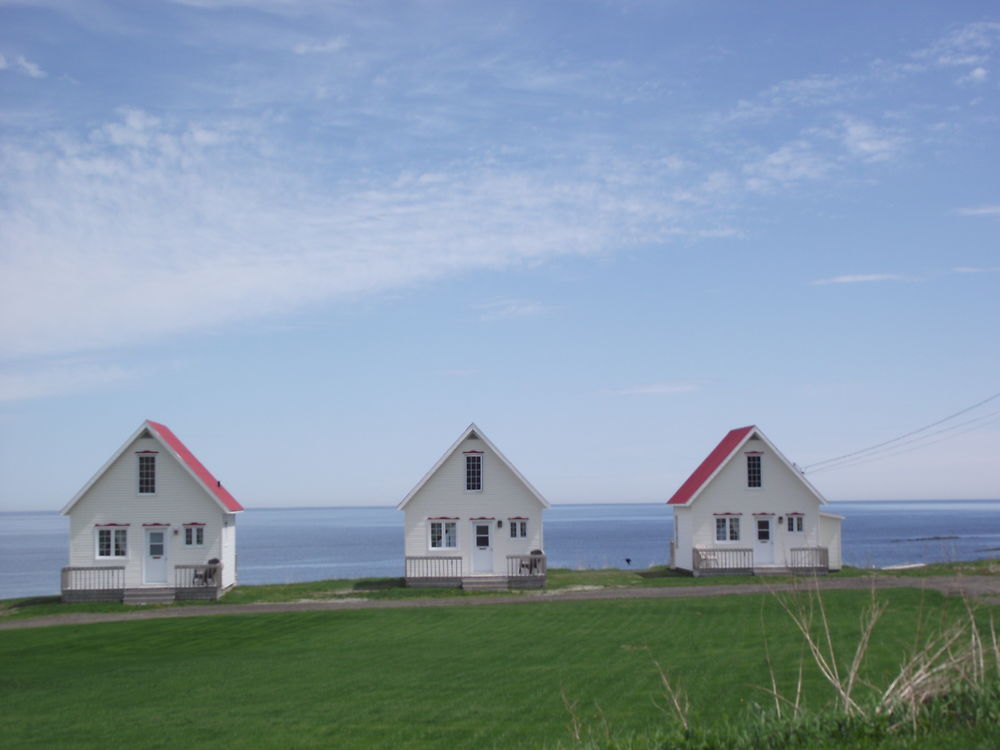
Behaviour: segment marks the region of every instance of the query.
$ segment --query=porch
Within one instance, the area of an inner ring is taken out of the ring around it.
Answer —
[[[125,566],[63,567],[61,573],[61,593],[63,602],[82,602],[115,601],[132,604],[168,603],[178,600],[217,600],[224,592],[222,585],[222,564],[218,563],[174,565],[174,584],[156,584],[138,587],[125,587]]]
[[[547,575],[547,560],[545,554],[540,551],[525,555],[506,555],[506,570],[502,573],[475,573],[464,569],[463,557],[457,556],[406,556],[405,561],[405,580],[408,587],[460,588],[466,590],[502,590],[544,587]]]
[[[806,547],[790,548],[784,561],[766,565],[754,565],[753,548],[713,547],[695,547],[692,552],[692,572],[695,577],[730,575],[757,575],[780,574],[803,575],[828,574],[829,570],[829,556],[828,549],[824,547]]]

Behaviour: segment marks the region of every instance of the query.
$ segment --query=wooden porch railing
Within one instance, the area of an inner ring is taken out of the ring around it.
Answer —
[[[175,588],[220,588],[222,579],[222,563],[217,564],[191,564],[175,565]]]
[[[436,556],[412,557],[407,556],[405,560],[405,578],[462,578],[462,558],[457,556],[453,557]]]
[[[693,552],[693,571],[696,575],[700,572],[730,570],[740,570],[753,571],[753,553],[752,548],[734,548],[730,547],[704,548],[694,547]]]
[[[99,566],[97,567],[64,567],[61,571],[61,591],[69,591],[125,590],[125,566]]]
[[[524,555],[509,555],[506,557],[507,561],[507,576],[512,578],[525,576],[536,577],[542,577],[546,576],[547,570],[547,559],[544,553],[535,553]]]
[[[810,569],[828,571],[829,567],[829,556],[828,549],[824,547],[809,547],[807,548],[791,548],[789,551],[789,567],[793,569]]]

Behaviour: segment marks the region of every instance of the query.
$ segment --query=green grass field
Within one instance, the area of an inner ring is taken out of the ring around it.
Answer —
[[[587,733],[653,731],[667,723],[656,660],[681,685],[692,703],[692,719],[703,727],[748,718],[752,704],[772,705],[762,688],[769,683],[764,644],[765,636],[783,689],[793,693],[802,641],[772,596],[752,595],[698,599],[536,603],[487,606],[293,613],[172,619],[0,631],[0,744],[5,748],[121,748],[534,747],[570,743],[574,716]],[[961,601],[911,589],[880,592],[890,607],[877,627],[865,675],[875,683],[885,682],[929,621],[962,616]],[[858,614],[870,596],[867,592],[833,591],[823,593],[838,648],[848,657],[859,630]],[[807,702],[818,708],[833,695],[810,664],[805,670]]]

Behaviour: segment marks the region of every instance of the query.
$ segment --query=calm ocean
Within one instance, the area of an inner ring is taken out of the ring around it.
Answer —
[[[238,569],[241,584],[279,583],[335,578],[401,576],[403,564],[402,513],[390,507],[247,510],[238,519]],[[860,502],[832,502],[824,509],[843,516],[843,555],[845,563],[859,567],[1000,557],[1000,500],[990,501]],[[627,567],[626,559],[639,568],[666,563],[673,516],[664,504],[557,505],[545,513],[545,544],[550,566],[573,568]],[[0,513],[0,598],[59,593],[59,569],[67,563],[68,519],[51,512]]]

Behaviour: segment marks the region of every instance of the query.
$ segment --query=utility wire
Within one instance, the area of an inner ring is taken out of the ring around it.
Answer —
[[[827,465],[810,472],[812,474],[853,467],[897,456],[942,442],[995,423],[1000,423],[1000,411],[998,411],[940,431],[913,441],[898,450],[890,449],[889,451],[867,456],[862,456],[836,464]],[[924,438],[950,431],[967,425],[974,425],[960,432],[927,442],[921,442]]]
[[[808,465],[802,468],[804,472],[808,472],[817,467],[862,455],[899,442],[907,438],[918,434],[949,421],[959,416],[994,400],[1000,397],[1000,391],[983,400],[934,422],[889,440],[855,451]]]
[[[1000,411],[994,411],[957,424],[946,427],[927,434],[900,441],[892,446],[870,454],[841,459],[840,461],[831,461],[814,471],[823,471],[829,468],[838,468],[843,465],[851,465],[860,460],[865,460],[873,457],[877,458],[887,455],[896,455],[896,449],[905,446],[921,443],[929,438],[964,427],[1000,416]],[[943,439],[950,439],[953,435]],[[922,445],[916,445],[919,449]]]

